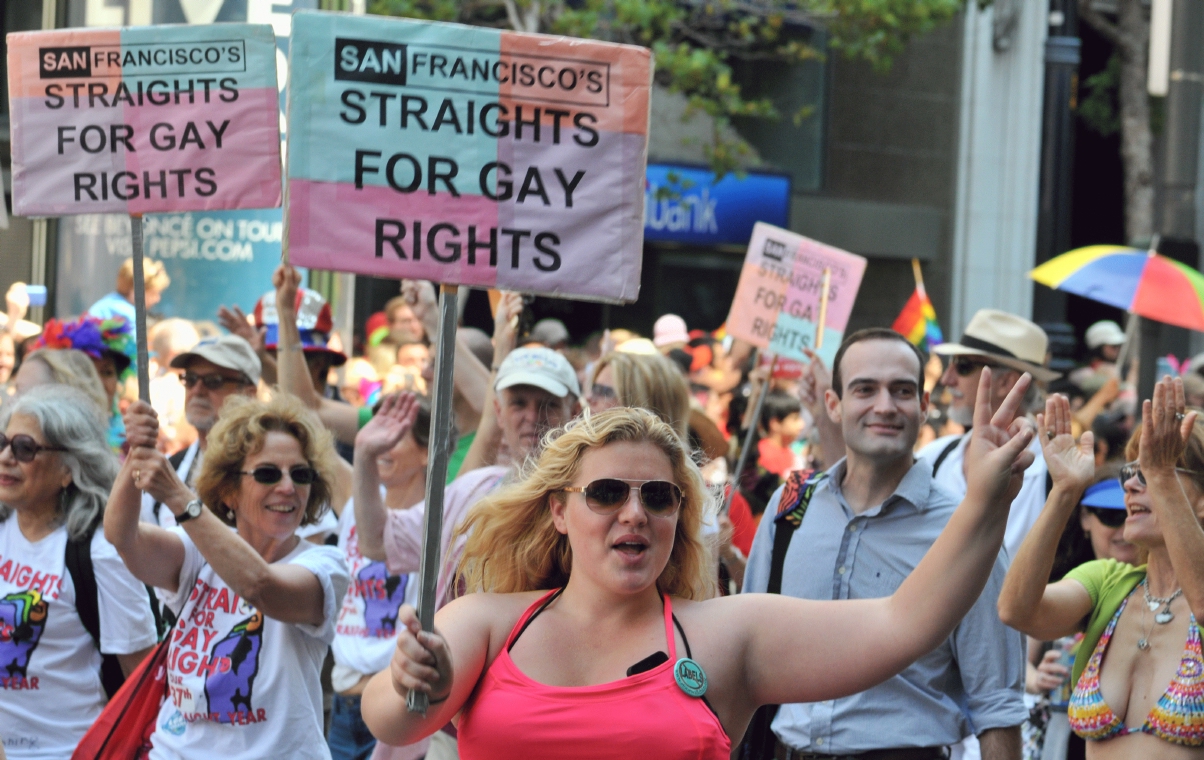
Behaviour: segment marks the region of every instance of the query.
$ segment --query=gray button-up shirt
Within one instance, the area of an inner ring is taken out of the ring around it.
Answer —
[[[1006,571],[1006,560],[1001,552],[983,594],[947,640],[898,675],[867,691],[828,702],[782,705],[771,727],[782,742],[796,749],[820,753],[855,753],[884,748],[946,746],[988,729],[1016,726],[1028,717],[1022,696],[1024,655],[1022,635],[1002,624],[995,608]],[[839,488],[845,474],[844,459],[829,469],[829,476],[819,485],[786,554],[782,582],[782,594],[812,600],[874,598],[890,596],[917,565],[946,524],[960,500],[933,483],[930,463],[915,463],[890,498],[857,516],[847,504]],[[743,592],[765,592],[768,582],[777,508],[782,492],[780,488],[770,501],[755,538],[748,561]]]

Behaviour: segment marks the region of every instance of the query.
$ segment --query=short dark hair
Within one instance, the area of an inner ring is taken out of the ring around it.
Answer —
[[[770,420],[782,421],[792,414],[801,413],[801,404],[798,398],[794,395],[778,389],[770,390],[765,400],[762,413],[762,424],[767,426]]]
[[[838,398],[842,398],[843,392],[843,379],[841,373],[841,363],[847,350],[857,343],[875,340],[888,341],[896,341],[908,347],[916,357],[918,365],[917,382],[918,388],[922,393],[924,386],[924,370],[926,361],[922,352],[902,335],[888,328],[875,327],[860,330],[853,333],[844,339],[835,356],[832,369],[832,388]]]

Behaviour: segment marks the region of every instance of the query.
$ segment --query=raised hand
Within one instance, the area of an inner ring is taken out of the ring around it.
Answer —
[[[821,415],[826,416],[826,410],[824,400],[825,392],[832,388],[832,374],[821,358],[810,349],[803,348],[804,353],[810,360],[809,364],[805,365],[800,376],[799,391],[800,402],[811,414],[816,421],[821,420]]]
[[[403,280],[401,286],[401,293],[405,298],[415,317],[423,324],[429,338],[433,339],[438,331],[438,297],[434,287],[430,282],[422,280]]]
[[[273,273],[272,281],[276,291],[276,308],[281,320],[290,319],[295,320],[296,302],[297,293],[300,287],[301,275],[295,268],[283,262]]]
[[[371,457],[376,457],[390,450],[400,442],[411,428],[416,418],[418,408],[418,404],[415,394],[410,392],[386,395],[375,415],[356,435],[355,444],[356,453]]]
[[[253,326],[239,306],[234,305],[229,308],[220,305],[217,315],[219,323],[228,331],[245,339],[257,353],[262,349],[266,328],[257,329]]]
[[[506,291],[501,294],[495,315],[495,322],[493,339],[494,343],[494,364],[497,365],[516,347],[518,323],[523,307],[522,294]]]
[[[1165,377],[1155,385],[1153,400],[1143,401],[1139,460],[1142,472],[1148,475],[1158,472],[1173,474],[1185,450],[1198,413],[1187,411],[1184,388],[1181,379]]]
[[[390,675],[394,688],[398,694],[404,696],[412,689],[427,693],[432,704],[442,701],[450,695],[453,679],[453,669],[450,651],[443,637],[436,631],[432,633],[423,631],[412,606],[404,605],[399,608],[396,629],[398,634],[396,646],[390,665]]]
[[[1035,455],[1027,449],[1035,432],[1033,426],[1021,413],[1023,398],[1032,380],[1032,376],[1024,372],[993,416],[990,409],[991,369],[986,367],[982,370],[974,413],[974,424],[965,454],[968,491],[989,502],[1002,502],[1009,506],[1023,485],[1023,473],[1034,461]]]
[[[1068,399],[1061,394],[1052,394],[1047,398],[1045,414],[1037,416],[1037,432],[1049,473],[1054,485],[1070,492],[1082,492],[1093,482],[1095,473],[1095,461],[1093,445],[1093,434],[1089,431],[1084,433],[1079,441],[1075,442],[1071,430],[1072,416]]]

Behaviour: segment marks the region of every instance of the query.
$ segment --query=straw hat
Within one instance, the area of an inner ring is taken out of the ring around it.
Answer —
[[[1034,323],[1018,316],[995,309],[981,309],[974,315],[958,343],[947,343],[936,346],[933,352],[946,356],[979,356],[989,359],[990,363],[1029,373],[1039,382],[1048,382],[1062,375],[1044,367],[1048,345],[1048,338],[1044,330]]]

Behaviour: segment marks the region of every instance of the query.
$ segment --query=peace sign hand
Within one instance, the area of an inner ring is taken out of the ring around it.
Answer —
[[[990,405],[991,370],[986,366],[981,373],[974,414],[974,424],[966,451],[967,493],[990,503],[1001,502],[1010,505],[1022,486],[1024,472],[1036,457],[1027,448],[1034,434],[1034,428],[1021,412],[1024,395],[1032,381],[1031,375],[1024,373],[1009,393],[998,410],[992,415]]]
[[[1071,430],[1071,414],[1068,398],[1059,394],[1053,394],[1046,400],[1046,412],[1037,416],[1038,434],[1046,464],[1054,485],[1068,492],[1081,493],[1093,482],[1095,474],[1095,463],[1093,443],[1093,434],[1089,431],[1084,433],[1079,442],[1075,442]]]

